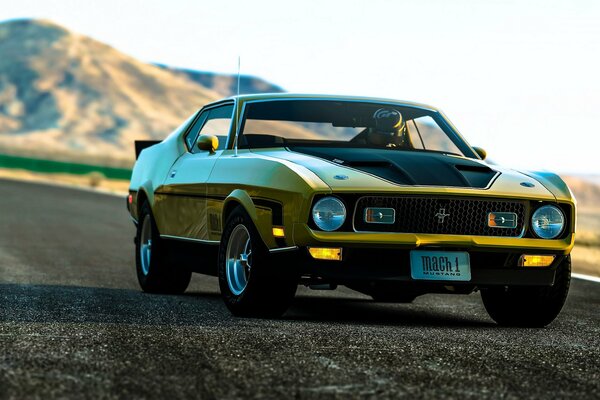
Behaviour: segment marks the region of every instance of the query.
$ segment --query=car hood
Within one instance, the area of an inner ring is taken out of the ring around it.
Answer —
[[[299,147],[291,147],[291,151],[324,159],[346,167],[355,169],[401,185],[464,187],[482,189],[488,187],[498,173],[484,163],[480,163],[475,160],[462,157],[456,157],[434,152],[393,150],[366,148]]]
[[[489,165],[483,161],[462,157],[430,152],[401,151],[370,149],[347,149],[316,147],[295,147],[288,149],[270,149],[252,150],[255,153],[295,163],[305,167],[316,175],[334,191],[398,192],[400,188],[404,193],[447,193],[480,196],[491,196],[556,200],[555,195],[535,175],[527,174],[493,165]]]

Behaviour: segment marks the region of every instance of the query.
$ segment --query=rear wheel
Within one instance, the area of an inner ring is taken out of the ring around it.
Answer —
[[[219,251],[219,282],[222,296],[227,307],[234,315],[254,317],[279,317],[285,312],[293,300],[297,288],[298,278],[294,268],[287,265],[275,265],[251,220],[243,208],[238,206],[231,214],[227,220],[223,233]]]
[[[485,289],[481,291],[482,300],[488,313],[499,325],[529,327],[543,327],[551,323],[559,314],[565,302],[569,290],[571,273],[571,259],[569,254],[557,268],[554,285],[546,287],[506,287]]]
[[[161,239],[154,220],[148,203],[146,201],[142,206],[140,211],[139,218],[136,242],[136,270],[139,284],[143,291],[153,293],[160,293],[177,294],[182,293],[186,290],[191,278],[191,271],[170,263],[168,257],[168,251],[166,247],[166,243]]]

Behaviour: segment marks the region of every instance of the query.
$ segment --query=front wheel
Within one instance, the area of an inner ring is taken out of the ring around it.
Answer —
[[[293,300],[297,288],[298,280],[293,268],[289,265],[275,265],[250,218],[243,208],[238,206],[230,215],[225,225],[219,250],[219,258],[218,262],[220,290],[225,303],[229,310],[236,316],[255,317],[280,317],[287,309]]]
[[[559,314],[565,302],[569,290],[571,274],[571,259],[569,254],[560,264],[557,268],[554,285],[546,287],[506,287],[485,289],[481,291],[483,303],[488,313],[499,325],[527,327],[543,327],[551,323]]]

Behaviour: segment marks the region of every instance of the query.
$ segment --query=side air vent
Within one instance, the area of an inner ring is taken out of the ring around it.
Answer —
[[[479,172],[484,173],[488,173],[493,172],[493,170],[486,166],[484,166],[470,165],[459,164],[454,166],[460,171]]]
[[[342,165],[358,168],[363,167],[392,167],[391,163],[387,161],[349,161],[351,162],[346,162]]]

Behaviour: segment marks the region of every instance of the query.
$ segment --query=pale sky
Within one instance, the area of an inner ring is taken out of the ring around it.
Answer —
[[[220,1],[146,0],[142,1],[112,0],[86,1],[0,0],[0,20],[25,17],[50,19],[75,31],[92,36],[142,60],[208,71],[236,72],[238,54],[242,61],[242,73],[260,76],[293,92],[367,95],[422,102],[441,108],[471,144],[484,147],[490,157],[504,165],[531,169],[600,174],[600,129],[597,124],[600,106],[600,0],[533,1],[476,0],[366,1],[300,1],[289,4],[285,1]]]

